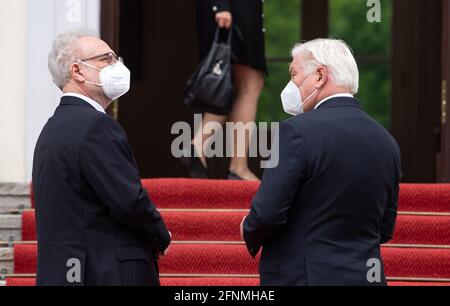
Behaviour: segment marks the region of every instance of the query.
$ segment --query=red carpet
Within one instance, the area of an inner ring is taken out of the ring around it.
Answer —
[[[244,212],[224,211],[220,212],[206,211],[188,212],[174,211],[162,211],[162,214],[173,234],[173,239],[177,241],[240,241],[239,229],[242,218],[248,213]],[[441,245],[450,245],[450,216],[400,215],[398,218],[394,237],[390,244],[418,244]],[[36,241],[35,215],[34,211],[25,211],[23,214],[22,237],[23,241]]]
[[[169,256],[160,260],[160,273],[165,274],[221,274],[240,275],[247,274],[258,275],[258,263],[249,256],[244,245],[202,244],[173,244]],[[385,264],[385,269],[387,277],[432,278],[450,278],[450,249],[418,248],[405,248],[383,247],[382,253]],[[37,248],[36,244],[18,244],[14,246],[15,266],[15,274],[36,274],[36,264]]]
[[[162,215],[167,224],[173,234],[173,240],[180,241],[236,241],[240,240],[240,224],[242,220],[247,213],[243,212],[224,211],[219,213],[217,212],[196,212],[162,211]],[[24,211],[22,219],[22,237],[23,241],[36,241],[35,211]]]
[[[390,243],[393,244],[413,244],[436,245],[450,245],[450,216],[431,216],[409,215],[399,215],[397,221],[394,237]]]
[[[448,282],[389,282],[389,286],[394,286],[392,287],[400,286],[404,287],[408,286],[423,287],[433,286],[434,287],[446,287],[450,286],[450,283]]]
[[[148,191],[152,200],[156,203],[159,209],[167,208],[200,209],[250,209],[251,201],[259,186],[259,183],[247,183],[228,181],[212,181],[181,179],[175,179],[173,180],[144,180],[143,185]]]
[[[239,244],[239,225],[250,206],[251,200],[259,185],[255,183],[174,179],[176,180],[144,180],[143,184],[162,213],[175,241],[182,242],[173,244],[168,257],[161,260],[162,285],[185,286],[207,286],[258,285],[258,263],[249,256],[244,245]],[[394,286],[412,285],[416,286],[439,285],[450,285],[450,249],[444,246],[450,246],[450,185],[411,185],[402,185],[399,203],[399,211],[404,212],[399,215],[394,239],[389,247],[383,247],[382,251],[387,275],[393,280],[390,284]],[[34,278],[20,277],[20,275],[36,273],[36,243],[19,243],[14,246],[15,272],[16,276],[7,279],[7,286],[34,285]],[[23,241],[36,241],[36,236],[34,211],[25,211],[23,215]]]
[[[259,280],[256,278],[206,278],[199,277],[195,278],[171,278],[161,277],[161,284],[164,286],[179,286],[183,287],[196,286],[259,286]],[[450,286],[450,283],[440,282],[414,282],[389,282],[389,286],[421,286],[419,287],[428,286]],[[7,286],[19,286],[23,287],[30,286],[35,286],[36,282],[34,278],[18,278],[10,277],[12,278],[7,278],[6,283]]]
[[[169,255],[160,261],[160,274],[227,274],[236,275],[249,274],[254,275],[258,274],[257,261],[251,258],[248,254],[244,245],[198,244],[187,244],[185,245],[175,244],[171,246]],[[36,273],[37,251],[37,244],[16,244],[14,247],[14,257],[15,261],[14,274],[32,274]]]
[[[19,286],[23,287],[34,286],[36,285],[36,281],[35,278],[24,278],[14,277],[10,277],[6,279],[6,286],[10,286],[12,287]]]
[[[259,286],[259,278],[243,278],[221,277],[211,278],[205,277],[196,277],[188,278],[180,277],[176,278],[172,277],[161,277],[161,284],[164,286],[177,286],[181,287],[192,286]],[[7,286],[20,286],[24,287],[31,286],[35,286],[36,282],[34,278],[12,278],[7,278]]]
[[[446,184],[425,184],[421,185],[415,184],[403,184],[400,190],[399,205],[399,211],[428,212],[435,212],[450,213],[450,187]]]

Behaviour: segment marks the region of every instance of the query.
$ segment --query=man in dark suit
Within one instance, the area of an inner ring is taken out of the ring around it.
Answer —
[[[396,142],[386,130],[362,110],[359,102],[352,96],[358,92],[359,77],[358,68],[351,51],[343,41],[319,39],[296,46],[293,51],[293,61],[290,68],[292,80],[281,95],[285,112],[296,116],[280,124],[279,137],[279,166],[273,169],[266,169],[261,187],[253,200],[251,212],[242,225],[243,235],[251,255],[255,257],[263,247],[260,265],[261,285],[301,286],[342,285],[387,285],[379,246],[392,238],[396,221],[401,165],[400,150]]]
[[[49,57],[49,68],[55,83],[64,93],[61,102],[54,115],[45,126],[38,141],[35,151],[33,172],[38,238],[38,262],[37,285],[159,285],[157,258],[166,252],[170,242],[170,235],[159,213],[143,188],[133,153],[125,133],[119,124],[105,113],[105,109],[116,99],[128,92],[130,83],[130,72],[107,44],[88,32],[82,30],[60,34],[56,39]]]

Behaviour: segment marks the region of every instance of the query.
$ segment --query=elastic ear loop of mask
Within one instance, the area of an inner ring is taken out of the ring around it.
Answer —
[[[303,107],[317,92],[318,92],[320,88],[317,88],[306,100],[302,102]],[[313,76],[315,72],[313,73],[300,85],[299,89]]]
[[[76,61],[77,64],[83,64],[87,66],[100,72],[101,72],[101,69],[98,68],[90,64],[84,62],[80,60]],[[105,84],[91,82],[86,80],[85,82],[88,84],[100,87],[103,87],[104,85]]]
[[[317,88],[303,103],[303,105],[307,103],[319,90],[319,88]]]

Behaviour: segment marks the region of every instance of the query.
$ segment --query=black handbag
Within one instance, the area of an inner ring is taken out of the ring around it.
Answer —
[[[184,99],[184,104],[202,111],[212,113],[218,115],[227,115],[231,112],[234,96],[234,89],[232,80],[231,63],[232,52],[231,47],[232,31],[228,31],[228,38],[225,42],[220,42],[220,29],[218,28],[216,32],[214,42],[207,56],[202,62],[188,82],[185,90]]]

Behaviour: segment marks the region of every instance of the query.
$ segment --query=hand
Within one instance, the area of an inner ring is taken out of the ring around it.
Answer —
[[[242,240],[246,240],[244,238],[244,224],[247,217],[244,217],[240,226],[240,233]]]
[[[162,255],[163,257],[168,255],[170,247],[170,243],[169,245],[166,249]],[[170,241],[172,241],[172,234],[169,230],[168,232],[170,237]]]
[[[159,255],[162,257],[164,257],[168,255],[169,253],[170,246],[168,246],[164,252]]]
[[[168,255],[169,253],[170,245],[169,245],[164,252],[159,251],[157,255],[158,259],[162,257],[164,257]],[[172,235],[170,231],[168,232],[171,240],[172,240]]]
[[[232,14],[229,12],[224,11],[216,14],[216,21],[221,29],[222,28],[230,29],[233,21]]]

